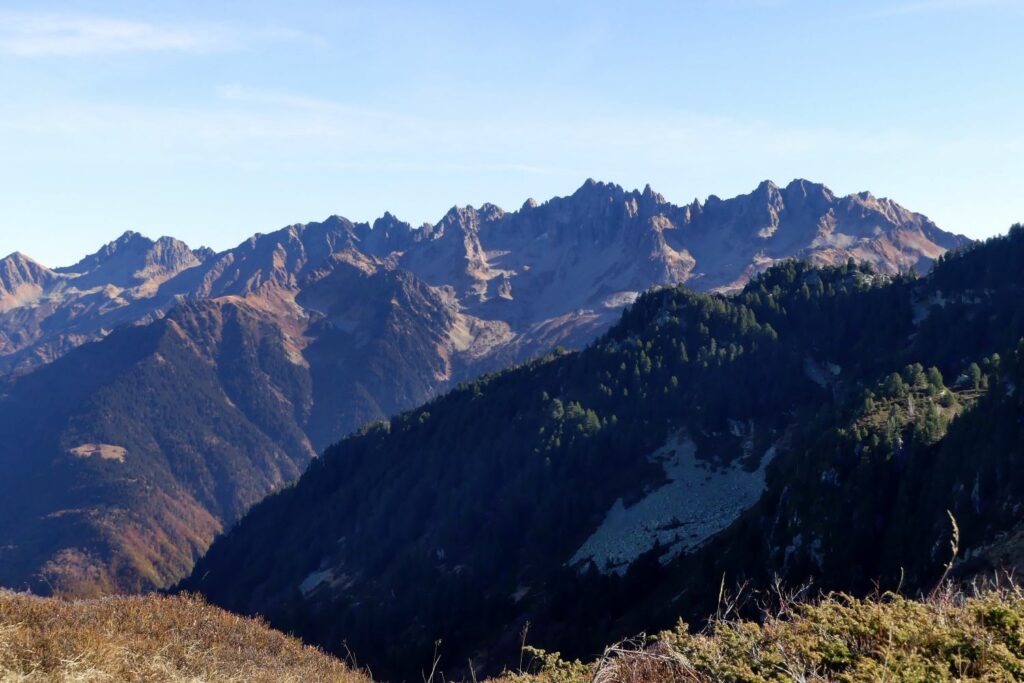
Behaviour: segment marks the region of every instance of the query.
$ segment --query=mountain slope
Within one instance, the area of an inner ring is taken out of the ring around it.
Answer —
[[[6,418],[0,426],[0,465],[5,473],[0,486],[0,580],[7,585],[82,595],[160,587],[184,573],[219,531],[270,490],[296,477],[314,453],[307,440],[284,415],[294,409],[287,396],[302,379],[257,314],[239,305],[206,303],[180,307],[158,323],[118,331],[100,343],[87,344],[16,382],[0,406]]]
[[[459,382],[564,347],[582,347],[610,326],[638,293],[658,284],[733,289],[780,257],[800,256],[822,264],[862,257],[886,273],[926,265],[943,250],[966,242],[891,202],[864,194],[838,198],[823,186],[796,180],[784,189],[767,182],[750,195],[678,207],[650,189],[628,192],[617,186],[589,181],[572,195],[506,212],[492,205],[451,209],[437,224],[416,229],[388,214],[369,225],[338,217],[258,235],[223,253],[192,249],[168,237],[153,241],[130,232],[71,267],[49,270],[17,254],[4,260],[0,278],[6,309],[0,310],[0,369],[0,410],[13,417],[1,426],[0,455],[11,512],[0,525],[0,582],[17,588],[85,594],[166,586],[184,576],[218,530],[233,523],[249,504],[299,474],[314,454],[363,424],[421,404]]]
[[[410,676],[403,662],[427,657],[439,637],[449,660],[496,666],[511,661],[523,623],[530,620],[532,642],[575,655],[622,635],[712,611],[722,576],[766,584],[776,572],[795,582],[817,577],[827,587],[866,591],[876,579],[926,587],[948,559],[947,507],[963,519],[964,547],[982,548],[1010,523],[1024,487],[1005,471],[1017,452],[1024,409],[1016,388],[1024,378],[1024,319],[1020,307],[1024,228],[947,260],[925,279],[883,276],[853,263],[823,268],[789,262],[766,271],[733,299],[670,287],[642,296],[608,333],[582,352],[557,355],[469,383],[422,407],[344,439],[313,463],[298,483],[264,500],[212,547],[183,585],[234,611],[264,614],[276,625],[326,647],[344,640],[380,674]]]

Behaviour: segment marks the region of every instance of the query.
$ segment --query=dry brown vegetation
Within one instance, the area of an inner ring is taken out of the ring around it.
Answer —
[[[257,620],[239,617],[209,605],[193,597],[116,597],[72,602],[0,591],[0,680],[4,683],[48,681],[116,681],[184,683],[215,682],[318,682],[369,683],[369,679],[338,660],[270,628]]]
[[[837,593],[815,601],[784,600],[758,622],[720,616],[695,635],[683,624],[654,638],[641,638],[609,647],[600,659],[587,664],[562,660],[558,655],[526,647],[527,672],[505,674],[490,683],[667,683],[684,682],[799,683],[813,681],[1008,681],[1024,680],[1024,593],[1012,585],[968,594],[946,589],[922,601],[889,594],[860,599]],[[253,620],[232,615],[192,597],[121,597],[71,602],[0,591],[0,683],[40,681],[307,682],[373,683],[340,661]],[[440,677],[427,675],[428,683],[440,683]]]
[[[860,682],[889,681],[958,681],[987,682],[1024,680],[1024,593],[1012,586],[969,595],[948,589],[921,601],[890,594],[863,599],[837,594],[812,602],[786,602],[759,622],[721,618],[714,620],[701,634],[691,634],[685,624],[658,637],[610,647],[602,658],[590,664],[563,661],[556,654],[535,651],[533,672],[505,676],[500,683],[662,683],[677,682],[798,683],[814,681]]]

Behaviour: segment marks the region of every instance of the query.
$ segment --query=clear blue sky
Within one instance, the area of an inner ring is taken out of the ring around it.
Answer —
[[[683,0],[659,2],[443,2],[243,1],[4,2],[0,10],[0,255],[19,249],[50,265],[65,265],[128,229],[226,249],[249,235],[337,214],[368,221],[388,210],[415,224],[436,220],[452,205],[491,203],[515,209],[527,198],[568,194],[590,176],[632,187],[652,186],[677,203],[750,191],[761,179],[811,178],[844,193],[869,189],[932,217],[941,227],[981,238],[1024,219],[1024,3],[1020,0]]]

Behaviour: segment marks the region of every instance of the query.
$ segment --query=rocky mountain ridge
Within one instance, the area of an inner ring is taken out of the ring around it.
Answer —
[[[723,201],[715,196],[683,206],[672,205],[648,186],[642,192],[589,180],[573,194],[538,204],[530,199],[515,213],[493,206],[453,208],[439,221],[416,229],[387,213],[369,225],[334,216],[322,222],[295,225],[267,234],[258,234],[220,255],[203,248],[194,251],[170,237],[154,241],[130,231],[73,266],[50,269],[16,253],[0,261],[0,371],[29,370],[86,341],[99,340],[118,325],[144,323],[162,315],[181,300],[235,296],[264,300],[255,304],[300,321],[316,313],[293,304],[308,275],[340,263],[376,271],[405,270],[439,291],[461,312],[483,320],[509,323],[523,348],[519,358],[544,348],[521,340],[556,330],[569,341],[587,339],[595,319],[607,326],[624,304],[652,285],[686,284],[701,290],[735,290],[756,273],[782,258],[805,258],[820,264],[837,263],[851,257],[888,274],[915,267],[922,272],[943,251],[967,244],[967,239],[944,232],[923,216],[867,193],[837,197],[825,186],[799,179],[782,188],[766,180],[751,193]]]

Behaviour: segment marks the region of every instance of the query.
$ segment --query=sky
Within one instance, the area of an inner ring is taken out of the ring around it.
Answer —
[[[1024,0],[727,0],[482,2],[200,1],[61,2],[0,0],[0,255],[19,250],[50,266],[69,265],[130,228],[152,237],[167,235],[220,250],[236,245],[252,234],[338,214],[368,222],[388,211],[411,223],[435,222],[452,206],[490,202],[512,210],[527,200],[570,194],[589,177],[638,189],[649,183],[673,203],[749,192],[762,180],[812,179],[842,194],[869,190],[929,216],[942,228],[978,238],[1000,233],[1024,217]]]

